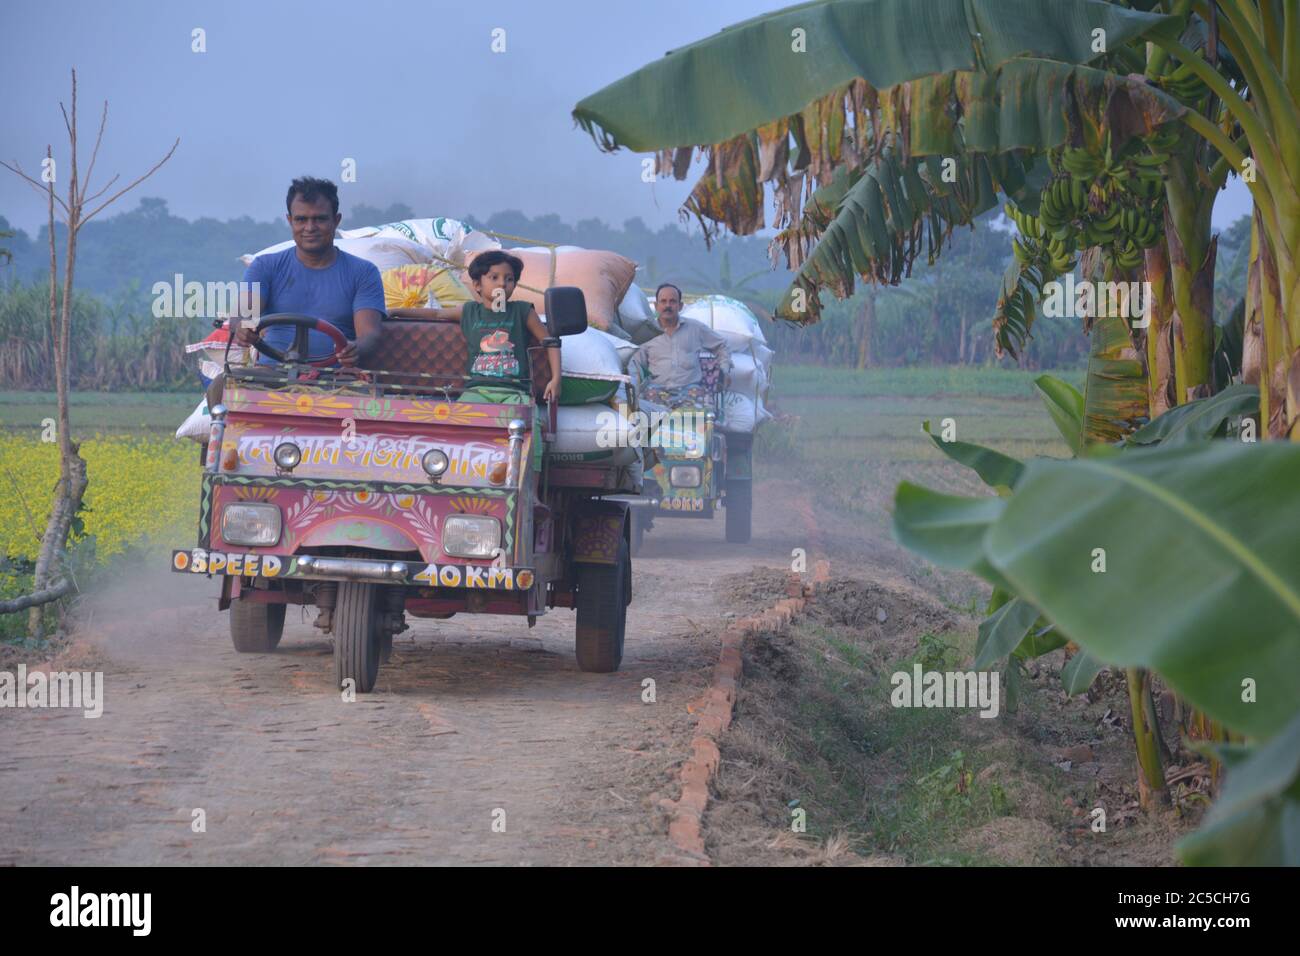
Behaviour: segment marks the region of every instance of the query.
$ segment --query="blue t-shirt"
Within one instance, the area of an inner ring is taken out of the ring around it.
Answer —
[[[243,278],[246,283],[259,282],[262,317],[278,313],[298,313],[327,321],[339,329],[349,340],[355,340],[354,312],[364,309],[374,309],[386,316],[384,291],[379,271],[373,263],[338,249],[335,262],[325,269],[308,268],[298,259],[296,247],[291,247],[280,252],[259,256],[248,265]],[[265,331],[263,340],[283,352],[292,347],[296,331],[293,326],[276,326]],[[315,360],[333,354],[334,344],[325,334],[313,330],[309,334],[309,356]],[[274,361],[259,353],[259,363],[266,364]]]

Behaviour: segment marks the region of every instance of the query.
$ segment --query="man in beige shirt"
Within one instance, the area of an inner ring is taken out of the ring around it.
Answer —
[[[731,365],[729,350],[723,337],[703,323],[680,315],[682,304],[680,289],[666,282],[656,290],[656,310],[663,333],[642,345],[630,360],[629,368],[640,381],[642,398],[655,403],[672,406],[690,402],[703,404],[707,402],[699,353],[704,350],[712,351],[723,379],[730,375]]]

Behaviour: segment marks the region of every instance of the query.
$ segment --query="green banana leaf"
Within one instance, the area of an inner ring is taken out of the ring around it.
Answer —
[[[1074,696],[1087,690],[1092,684],[1104,665],[1085,651],[1080,650],[1066,663],[1061,674],[1062,682],[1068,695]]]
[[[1024,640],[1040,616],[1037,608],[1019,598],[1015,598],[1000,608],[979,625],[976,647],[976,657],[973,667],[977,670],[983,670],[1011,654]]]
[[[572,115],[603,149],[629,148],[638,152],[718,143],[805,109],[808,104],[859,79],[880,91],[926,75],[996,68],[1012,58],[1028,56],[1071,63],[1088,63],[1101,55],[1093,49],[1093,30],[1103,29],[1110,47],[1157,35],[1178,38],[1179,18],[1141,12],[1094,0],[923,0],[819,0],[760,15],[677,49],[578,102]]]
[[[1083,394],[1067,382],[1053,376],[1045,374],[1035,379],[1034,386],[1042,399],[1049,414],[1066,444],[1073,454],[1078,455],[1081,447],[1085,402]]]
[[[991,565],[1016,594],[1036,605],[1061,631],[1099,660],[1124,666],[1142,666],[1160,673],[1178,693],[1231,729],[1262,738],[1278,731],[1300,707],[1300,561],[1296,561],[1296,541],[1300,539],[1300,448],[1285,442],[1254,447],[1231,442],[1134,451],[1112,458],[1055,462],[1043,459],[1028,463],[1024,475],[977,547],[973,525],[961,528],[959,554],[976,574]],[[1106,549],[1106,572],[1091,572],[1094,548]],[[1243,681],[1255,681],[1255,701],[1243,701]],[[960,501],[944,502],[945,513],[962,514]],[[930,553],[943,553],[943,546],[931,539]],[[896,519],[914,517],[916,510],[896,513]]]
[[[986,533],[1003,511],[1007,500],[996,496],[976,499],[946,495],[903,481],[896,490],[893,532],[899,542],[935,564],[945,567],[969,570],[1010,594],[1015,592],[983,557],[982,541]]]
[[[1062,144],[1083,123],[1080,111],[1104,111],[1122,138],[1181,116],[1185,107],[1093,49],[1093,30],[1104,29],[1108,48],[1178,34],[1180,19],[1088,0],[928,0],[920,14],[915,0],[825,0],[767,13],[675,51],[580,101],[572,115],[602,148],[660,152],[657,169],[685,178],[695,148],[707,151],[709,166],[683,208],[697,217],[709,242],[718,223],[741,235],[763,228],[764,183],[772,182],[787,265],[800,271],[778,315],[798,323],[818,320],[821,288],[851,296],[855,274],[896,284],[923,250],[932,263],[952,228],[993,206],[998,190],[1034,205],[1026,164],[1010,163],[993,175],[973,155],[996,156]],[[861,187],[858,200],[836,217],[835,233],[809,254],[813,239],[826,230],[823,203],[812,219],[800,220],[799,201],[807,174],[821,189],[833,184],[840,168],[875,164],[886,148],[899,148],[904,167],[916,156],[955,158],[969,187],[939,202],[931,185],[901,193],[893,176]]]
[[[927,420],[923,424],[923,429],[935,444],[946,456],[974,470],[987,485],[996,490],[1000,488],[1012,489],[1024,468],[1023,463],[998,451],[972,443],[957,441],[945,441],[931,433],[931,422]]]
[[[1224,790],[1195,833],[1181,841],[1177,848],[1185,864],[1215,866],[1300,866],[1300,715],[1295,716],[1286,727],[1261,747],[1249,748],[1237,744],[1212,748],[1228,770]]]
[[[1227,422],[1233,418],[1259,414],[1259,386],[1247,384],[1235,384],[1208,398],[1196,400],[1170,409],[1129,436],[1128,443],[1138,445],[1162,444],[1167,445],[1199,441],[1222,436]]]
[[[1039,627],[1044,621],[1041,617],[1012,654],[1023,661],[1039,657],[1065,646],[1069,641],[1052,625]]]
[[[1010,499],[961,499],[905,484],[899,486],[894,517],[896,539],[936,563],[968,569],[1036,606],[1061,632],[1099,661],[1154,670],[1191,703],[1235,731],[1263,739],[1281,729],[1300,705],[1300,562],[1295,559],[1295,543],[1300,537],[1300,447],[1286,442],[1255,446],[1221,442],[1135,450],[1113,457],[1029,462]],[[1095,548],[1106,549],[1106,572],[1091,571]],[[1254,681],[1254,700],[1243,700],[1248,681]]]

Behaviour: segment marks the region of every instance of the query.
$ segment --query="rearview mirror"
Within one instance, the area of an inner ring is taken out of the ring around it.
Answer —
[[[587,317],[584,294],[579,287],[551,287],[544,292],[544,302],[549,334],[556,336],[580,334],[587,328]]]

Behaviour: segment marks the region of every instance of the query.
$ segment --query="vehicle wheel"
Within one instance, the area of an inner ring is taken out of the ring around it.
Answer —
[[[728,543],[745,543],[750,541],[752,518],[752,480],[734,480],[726,482],[725,517],[725,538]]]
[[[371,692],[376,681],[381,652],[379,628],[379,595],[377,586],[356,582],[339,582],[333,619],[335,673],[337,686],[342,687],[345,680],[352,678],[356,693]]]
[[[245,600],[235,600],[230,607],[230,633],[235,649],[242,653],[267,653],[275,650],[282,636],[286,610],[286,604],[270,604]]]
[[[641,518],[638,513],[641,509],[633,509],[630,516],[631,526],[631,534],[630,553],[634,556],[640,553],[643,545],[645,531],[646,529],[645,519]]]
[[[620,667],[624,642],[630,557],[626,540],[620,540],[618,557],[613,565],[580,564],[577,571],[576,628],[576,657],[582,671],[604,673],[616,671]]]

